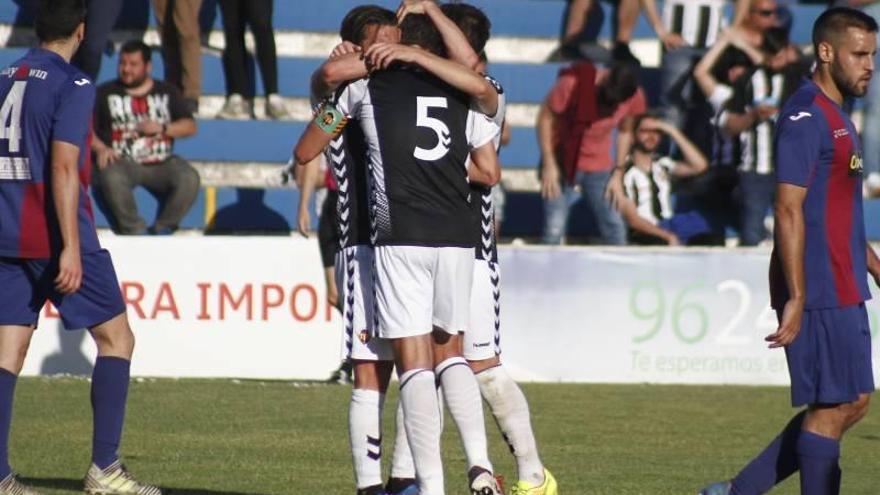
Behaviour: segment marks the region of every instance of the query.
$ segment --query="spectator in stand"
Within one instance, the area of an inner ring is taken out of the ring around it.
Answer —
[[[107,46],[109,36],[123,6],[123,0],[88,0],[85,37],[83,41],[71,62],[75,66],[81,70],[90,77],[92,81],[96,81],[100,70],[102,56]]]
[[[172,153],[174,140],[196,134],[196,123],[177,87],[151,78],[151,50],[142,41],[134,40],[124,44],[121,49],[118,70],[118,79],[97,87],[92,148],[97,157],[96,181],[104,200],[109,208],[115,233],[137,235],[146,233],[164,235],[173,233],[195,200],[200,184],[199,175],[189,163]],[[145,221],[138,213],[133,193],[135,186],[142,186],[161,199],[162,206],[153,226],[148,229]]]
[[[621,202],[621,212],[630,230],[631,243],[647,245],[666,244],[673,246],[682,244],[687,245],[704,243],[713,231],[707,219],[696,211],[674,214],[671,195],[672,185],[671,178],[677,179],[699,175],[707,169],[707,160],[699,150],[680,130],[661,119],[658,113],[648,112],[636,118],[634,126],[634,143],[624,168],[623,180],[627,198]],[[669,136],[677,145],[683,156],[683,160],[677,162],[668,156],[660,156],[659,151],[664,135]]]
[[[592,23],[599,21],[595,28],[601,28],[600,24],[605,17],[597,0],[569,0],[564,19],[564,29],[556,57],[564,59],[580,59],[584,58],[604,62],[608,61],[604,49],[597,49],[596,41],[597,29],[590,29]],[[613,29],[615,40],[610,56],[612,60],[640,64],[639,60],[632,54],[629,48],[629,42],[639,16],[639,0],[608,0],[614,7],[616,22]]]
[[[713,121],[713,127],[718,128],[717,124],[719,116],[734,93],[733,86],[735,81],[755,67],[763,63],[764,55],[761,51],[748,43],[740,30],[736,28],[730,28],[722,33],[717,41],[696,66],[694,70],[694,78],[712,108]],[[732,155],[733,146],[731,137],[722,132],[716,132],[713,144],[712,165],[738,165],[740,157]],[[723,70],[715,67],[717,63],[730,47],[734,47],[739,50],[742,56],[729,58]]]
[[[603,191],[615,166],[611,151],[614,131],[617,130],[617,162],[621,165],[631,147],[633,118],[646,110],[646,98],[638,83],[639,69],[634,64],[618,63],[610,69],[598,69],[589,62],[581,62],[562,70],[557,81],[540,108],[537,125],[538,138],[542,155],[541,176],[545,213],[543,242],[547,244],[560,244],[565,236],[570,209],[579,197],[575,187],[580,186],[580,195],[587,201],[603,242],[612,245],[621,245],[626,243],[626,230],[620,215],[603,197]]]
[[[656,0],[640,0],[646,16],[663,43],[664,49],[661,66],[661,105],[664,110],[666,120],[684,130],[686,123],[686,116],[695,105],[690,76],[694,65],[716,41],[718,35],[728,23],[724,11],[726,6],[733,2],[726,0],[668,0],[663,3],[662,19],[658,12]],[[736,0],[734,25],[745,18],[752,0]]]
[[[739,160],[740,246],[755,246],[767,238],[768,232],[763,224],[775,197],[775,159],[773,153],[776,115],[789,95],[794,92],[802,77],[806,75],[798,61],[798,57],[789,48],[787,34],[783,28],[770,28],[763,35],[764,62],[747,72],[734,82],[732,96],[720,114],[717,123],[725,133],[733,139],[735,157]]]
[[[216,117],[224,119],[247,119],[253,117],[253,84],[248,81],[246,64],[245,29],[249,25],[255,40],[257,60],[260,68],[266,97],[266,116],[275,119],[285,119],[290,116],[278,91],[278,66],[274,34],[272,24],[273,8],[274,0],[220,0],[219,4],[223,20],[225,44],[223,55],[223,66],[227,89],[227,102]]]
[[[175,86],[182,91],[188,111],[192,114],[197,113],[201,94],[202,74],[201,45],[199,15],[202,0],[152,0],[161,39],[165,74],[165,81]]]
[[[880,77],[872,77],[868,90],[863,99],[863,111],[864,115],[861,134],[863,149],[863,164],[866,177],[865,182],[866,192],[869,197],[880,197],[880,137],[876,130],[880,128]],[[837,2],[837,6],[847,6],[857,8],[880,21],[880,0],[842,0]],[[874,132],[864,132],[868,129]]]

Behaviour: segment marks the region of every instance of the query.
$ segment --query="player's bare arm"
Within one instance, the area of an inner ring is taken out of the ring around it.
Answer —
[[[341,55],[333,56],[323,63],[313,74],[311,80],[311,88],[312,94],[321,97],[329,95],[345,82],[366,77],[370,71],[358,46],[357,50],[347,52]],[[349,43],[350,46],[357,46]]]
[[[319,176],[319,157],[315,157],[302,167],[296,167],[297,173],[297,184],[300,190],[297,219],[297,227],[300,234],[307,238],[311,223],[311,219],[309,211],[309,204],[314,191],[316,187],[316,182]]]
[[[468,169],[468,177],[470,181],[482,184],[488,186],[493,186],[499,182],[501,177],[501,170],[494,144],[491,141],[471,151],[470,157],[472,164]]]
[[[868,244],[866,248],[867,254],[866,258],[868,271],[874,280],[876,285],[880,288],[880,259],[870,244]]]
[[[314,159],[330,144],[331,140],[341,132],[348,120],[334,105],[326,103],[320,107],[315,116],[304,131],[296,145],[293,153],[295,164],[302,167]]]
[[[78,164],[80,149],[75,145],[61,141],[53,141],[51,150],[52,190],[52,195],[59,224],[63,245],[59,261],[59,273],[54,281],[58,291],[63,294],[75,293],[80,287],[82,279],[82,272],[78,220],[77,216],[80,187],[78,168]]]
[[[804,267],[805,231],[803,204],[807,192],[807,188],[784,183],[777,186],[777,195],[775,211],[776,245],[778,249],[789,297],[784,307],[781,322],[776,332],[764,338],[770,344],[770,348],[784,347],[793,342],[800,330],[806,295]]]
[[[481,112],[489,116],[494,116],[498,108],[498,93],[489,81],[475,71],[464,66],[459,63],[439,57],[419,48],[400,44],[386,43],[376,43],[367,50],[366,56],[377,69],[386,69],[394,62],[415,64],[456,88],[470,96],[476,108]]]
[[[438,4],[433,0],[404,0],[397,10],[398,21],[402,21],[408,14],[425,14],[430,18],[440,33],[450,59],[472,69],[476,69],[480,62],[480,57],[473,49],[465,36],[455,23],[445,15]]]

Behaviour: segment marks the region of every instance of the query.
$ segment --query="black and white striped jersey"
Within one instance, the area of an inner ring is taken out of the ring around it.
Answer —
[[[497,262],[497,251],[495,225],[495,206],[493,202],[493,195],[492,188],[484,186],[480,184],[472,183],[471,187],[474,195],[480,201],[473,201],[474,210],[478,218],[478,238],[476,244],[476,259]],[[500,83],[487,74],[486,79],[491,83],[498,93],[498,106],[496,114],[491,118],[500,130],[503,126],[506,113],[506,96]],[[500,151],[501,137],[500,132],[493,141],[496,151]]]
[[[375,245],[396,245],[473,247],[475,225],[470,203],[473,199],[467,178],[466,161],[470,150],[490,142],[501,131],[491,118],[470,109],[468,97],[435,77],[415,68],[405,67],[376,72],[370,78],[351,83],[340,93],[337,103],[339,110],[357,121],[365,137],[370,180],[370,213],[372,239]]]
[[[769,105],[781,107],[785,85],[785,78],[783,74],[772,72],[763,68],[756,68],[750,73],[740,78],[734,85],[734,93],[729,102],[728,112],[743,114],[759,105]],[[775,117],[768,120],[757,123],[739,135],[739,169],[744,172],[755,172],[759,174],[773,174],[775,158],[773,154]]]
[[[712,46],[723,28],[727,26],[728,22],[725,16],[725,5],[732,3],[726,0],[665,0],[662,15],[664,24],[669,32],[679,34],[691,47],[703,49]]]
[[[338,187],[336,206],[336,228],[339,235],[339,249],[360,245],[370,245],[370,232],[366,151],[366,144],[363,132],[355,123],[349,123],[341,134],[332,140],[324,152],[326,163],[331,169]],[[342,86],[331,96],[325,100],[334,104],[346,86]],[[314,107],[318,105],[316,96],[312,95],[311,100]]]
[[[639,215],[656,226],[660,221],[672,218],[673,212],[671,198],[671,182],[670,177],[676,164],[669,156],[662,156],[652,160],[651,169],[647,172],[638,167],[631,161],[626,166],[623,178],[624,190],[627,196],[635,203]]]

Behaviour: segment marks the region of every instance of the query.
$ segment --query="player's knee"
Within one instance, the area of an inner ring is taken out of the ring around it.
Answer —
[[[869,410],[870,402],[870,394],[863,394],[854,402],[849,405],[848,410],[848,424],[851,425],[856,423],[866,416]]]
[[[496,355],[488,359],[476,360],[468,360],[468,363],[474,373],[476,374],[499,365],[500,363],[500,358]]]
[[[92,335],[98,348],[99,355],[121,357],[127,359],[131,359],[135,344],[135,337],[128,324],[127,319],[122,318],[110,325],[103,325],[92,330]]]
[[[21,372],[28,349],[28,342],[17,342],[8,346],[0,352],[0,368],[1,368],[17,376]]]

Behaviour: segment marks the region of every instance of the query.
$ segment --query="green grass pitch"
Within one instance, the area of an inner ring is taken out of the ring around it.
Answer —
[[[181,494],[296,494],[349,495],[355,493],[347,437],[348,387],[300,383],[217,380],[135,380],[131,386],[123,448],[124,461],[137,476]],[[556,474],[562,495],[694,494],[704,482],[731,476],[773,437],[792,415],[786,388],[620,385],[527,384],[522,386],[529,400],[543,462]],[[26,480],[47,493],[72,493],[82,490],[81,479],[89,462],[91,423],[88,381],[69,378],[22,378],[18,384],[11,447],[12,465]],[[843,450],[843,494],[880,494],[880,421],[877,414],[871,414],[847,435]],[[464,457],[449,415],[443,444],[448,494],[466,494]],[[488,413],[487,426],[495,469],[512,484],[515,474],[513,461]],[[391,394],[386,409],[385,453],[390,455],[396,394]],[[796,475],[773,493],[799,494]]]

